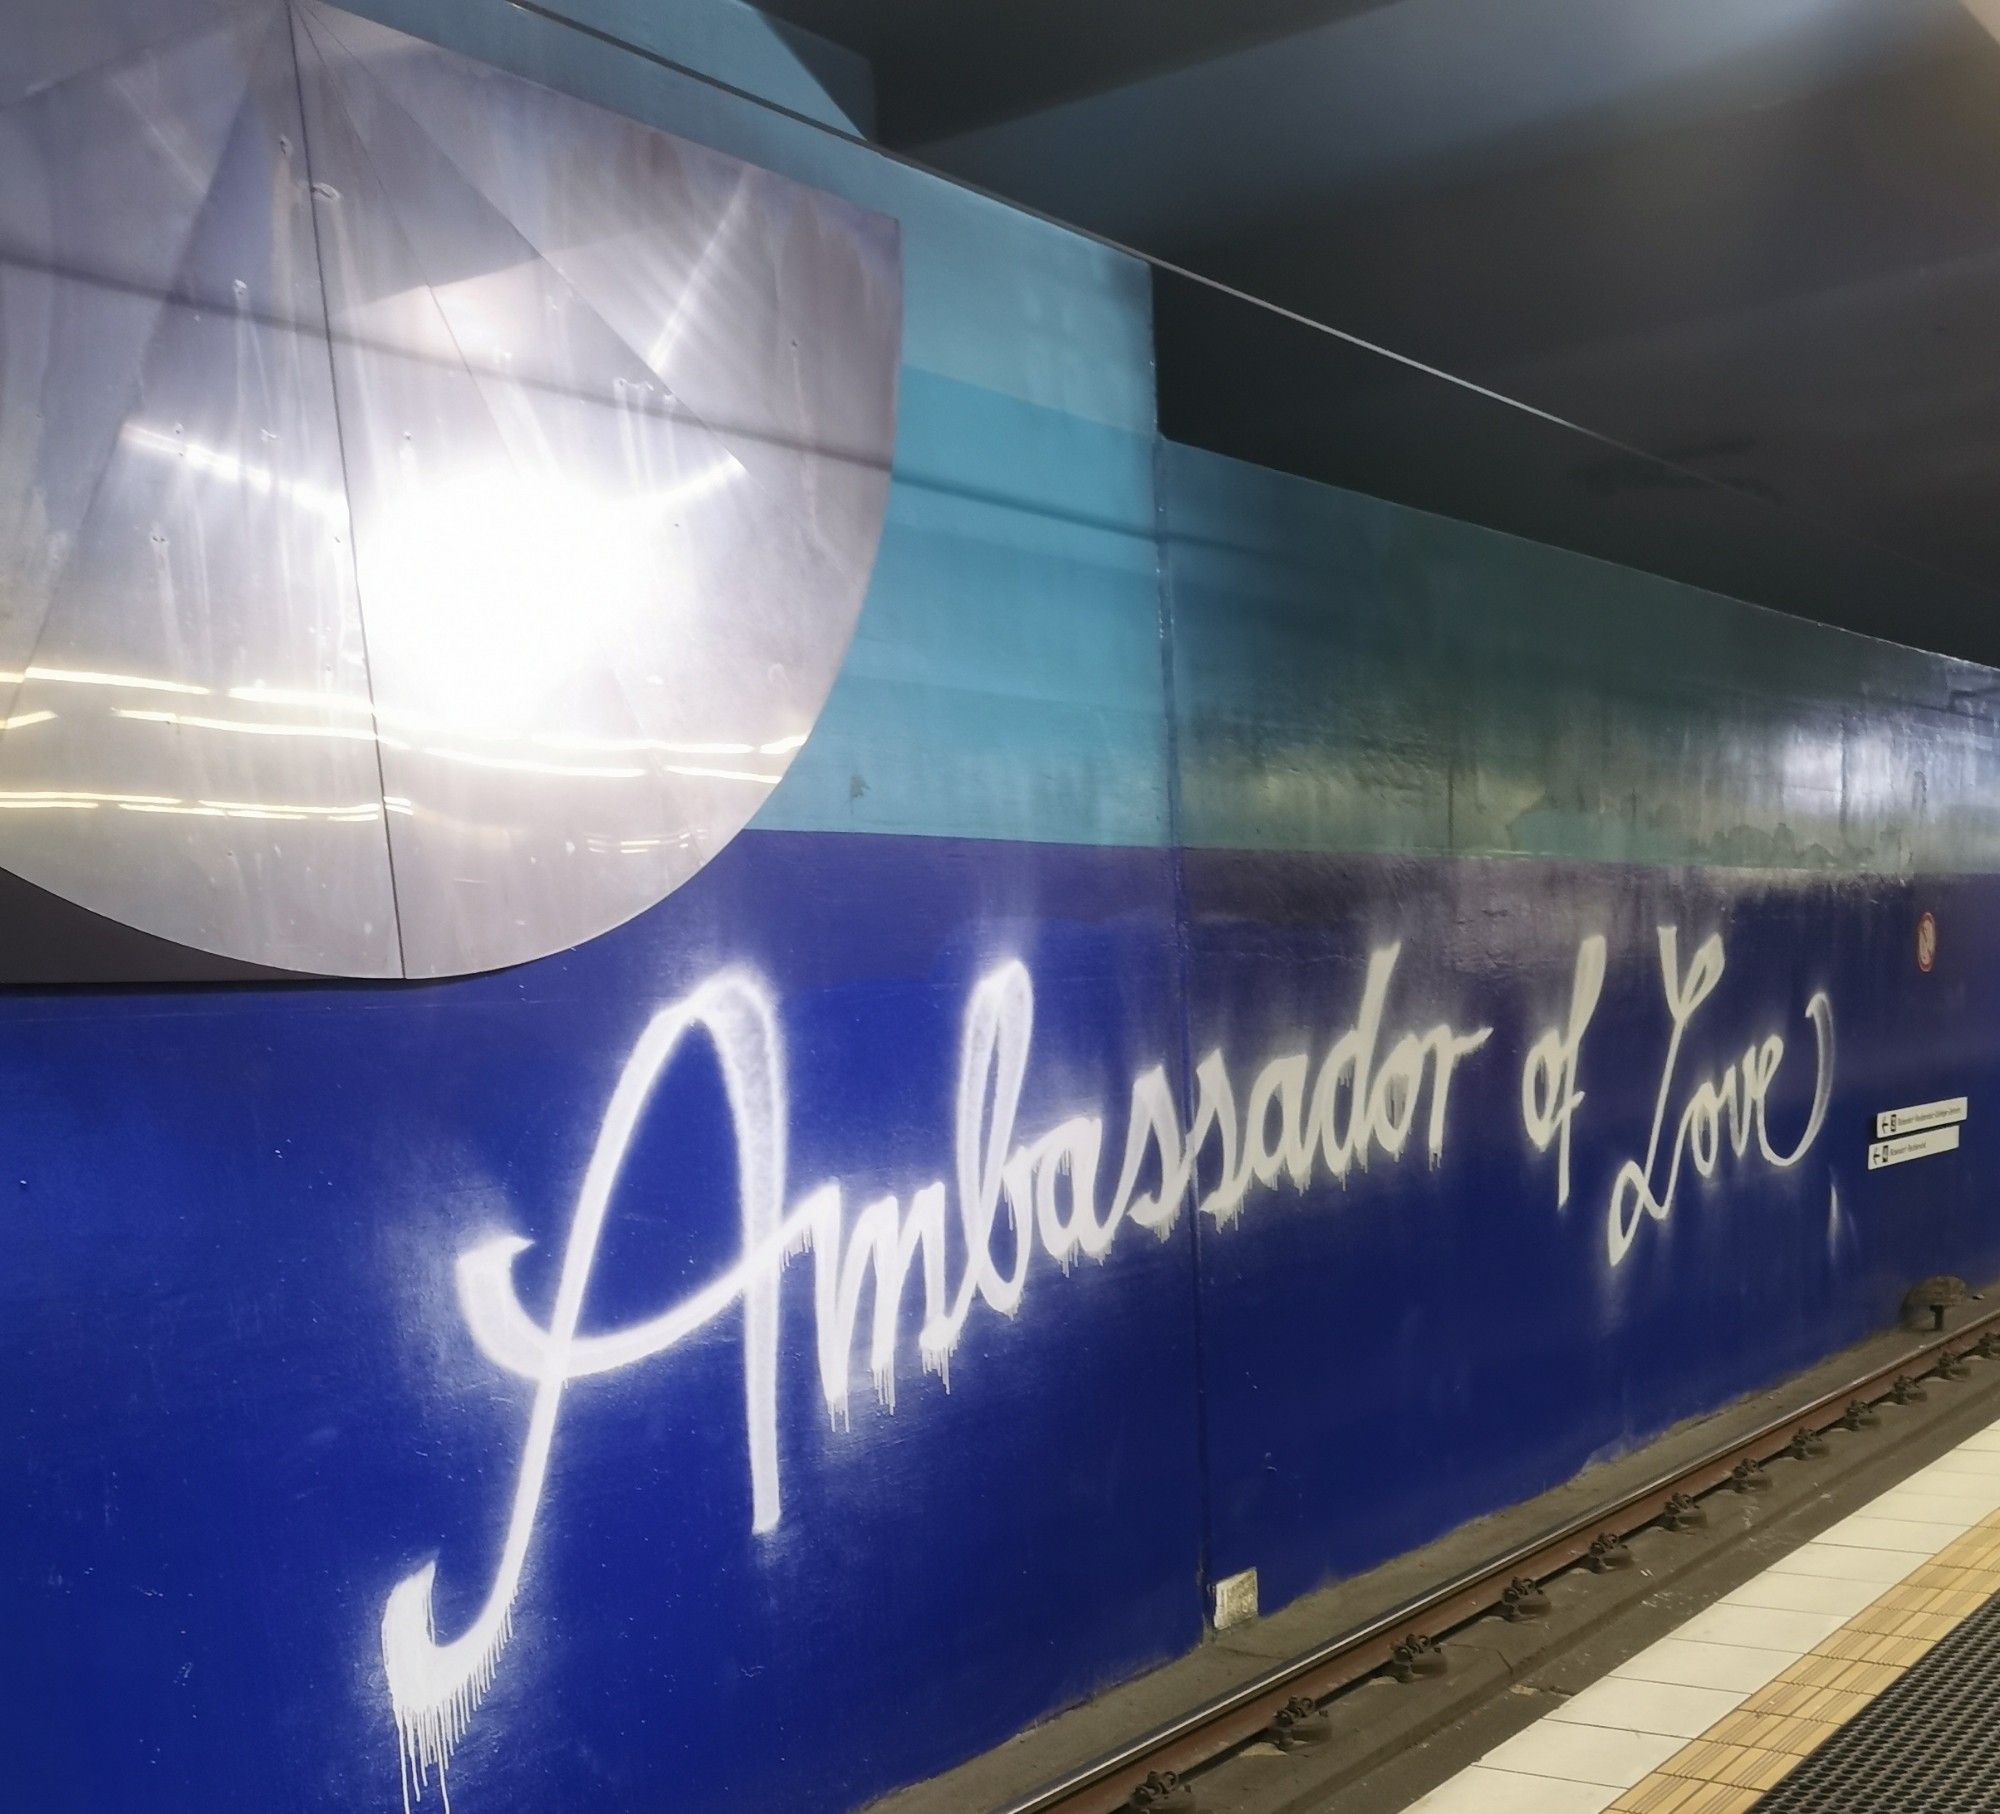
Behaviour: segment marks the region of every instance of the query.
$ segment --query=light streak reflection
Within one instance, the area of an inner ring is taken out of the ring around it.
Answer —
[[[211,732],[369,742],[398,751],[410,751],[411,744],[362,727],[277,720],[223,718],[151,708],[114,708],[114,715],[122,719]],[[514,772],[578,779],[632,780],[645,778],[651,771],[645,767],[558,763],[542,759],[460,749],[439,745],[424,745],[419,753],[439,760]],[[539,737],[534,741],[545,746],[609,752],[638,751],[702,754],[751,754],[771,747],[731,744],[680,744],[640,740],[598,740]],[[763,786],[774,786],[781,776],[761,771],[691,764],[660,764],[664,772],[685,777],[737,781]]]

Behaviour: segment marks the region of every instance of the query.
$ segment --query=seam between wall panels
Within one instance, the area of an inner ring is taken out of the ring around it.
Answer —
[[[342,401],[342,380],[336,356],[318,187],[313,179],[311,133],[303,80],[304,49],[299,41],[303,22],[288,12],[284,29],[292,51],[292,69],[300,135],[299,154],[306,189],[305,208],[311,230],[315,273],[322,316],[326,330],[327,380],[343,489],[348,571],[351,575],[360,656],[369,705],[369,723],[376,733],[372,740],[380,801],[385,860],[398,976],[409,977],[409,965],[403,925],[384,754],[368,640],[357,535],[352,504],[353,490]]]
[[[1178,1082],[1183,1125],[1194,1125],[1191,1007],[1191,921],[1186,881],[1183,836],[1172,575],[1165,501],[1165,441],[1156,430],[1152,443],[1153,534],[1161,668],[1161,702],[1164,731],[1166,823],[1166,854],[1170,883],[1173,1012],[1181,1068]],[[1189,1227],[1189,1299],[1193,1352],[1193,1402],[1198,1515],[1197,1612],[1205,1631],[1208,1618],[1207,1594],[1213,1578],[1213,1513],[1207,1413],[1208,1366],[1203,1317],[1202,1278],[1203,1241],[1197,1168],[1191,1166],[1182,1203]]]

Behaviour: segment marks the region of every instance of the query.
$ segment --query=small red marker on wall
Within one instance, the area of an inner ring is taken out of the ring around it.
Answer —
[[[1921,972],[1928,973],[1932,970],[1937,951],[1937,925],[1933,914],[1926,909],[1919,917],[1916,928],[1915,947],[1917,966]]]

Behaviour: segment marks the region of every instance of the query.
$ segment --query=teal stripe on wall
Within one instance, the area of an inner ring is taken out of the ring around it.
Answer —
[[[903,362],[894,482],[876,571],[847,664],[815,733],[755,824],[765,828],[883,832],[1149,846],[1169,837],[1153,477],[1154,408],[1149,275],[1140,262],[540,18],[482,0],[355,0],[370,16],[894,216],[901,225],[905,289]],[[700,10],[649,17],[648,48],[706,54]],[[566,0],[571,13],[612,32],[634,33],[630,0]]]
[[[1169,444],[1160,476],[1174,638],[1184,840],[1194,846],[1523,856],[1898,874],[2000,868],[2000,674],[1838,631],[1584,557]]]
[[[1159,645],[1161,556],[1170,577],[1183,838],[1191,846],[1527,856],[1889,874],[2000,868],[2000,675],[1816,626],[1625,569],[1168,444],[1155,453],[1148,274],[1138,261],[565,28],[486,0],[354,0],[374,17],[896,216],[905,259],[905,347],[895,476],[878,566],[852,651],[820,724],[758,826],[1147,846],[1168,841],[1168,733]],[[579,18],[700,62],[707,8],[641,14],[630,0],[563,0]]]
[[[919,371],[905,370],[895,483],[871,592],[846,663],[818,726],[756,825],[789,830],[837,829],[1119,845],[1161,845],[1169,837],[1151,438]]]

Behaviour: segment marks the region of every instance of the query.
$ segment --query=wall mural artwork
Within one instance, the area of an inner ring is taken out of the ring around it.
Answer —
[[[1876,780],[1888,829],[1956,839],[1951,813],[1918,827],[1885,777],[1919,765],[1941,801],[1985,798],[1938,702],[1878,758],[1864,733],[1883,650],[1746,671],[1819,675],[1816,710],[1723,738],[1681,734],[1716,676],[1603,656],[1600,638],[1733,605],[1611,586],[1615,571],[1341,496],[1324,537],[1236,473],[1188,520],[1153,428],[1145,271],[1086,243],[505,8],[437,8],[459,43],[776,156],[898,220],[316,0],[35,0],[0,110],[0,981],[244,981],[237,989],[0,990],[7,1260],[0,1283],[0,1743],[11,1797],[37,1809],[234,1810],[743,1808],[845,1814],[1201,1642],[1205,1581],[1256,1567],[1266,1610],[1550,1486],[1879,1328],[1914,1277],[2000,1272],[1977,1117],[1918,1165],[1865,1169],[1876,1110],[1990,1097],[2000,914],[1991,877],[1937,874],[1936,843],[1749,843],[1771,867],[1678,867],[1552,764],[1539,720],[1670,673],[1622,762],[1701,741]],[[1951,928],[1933,973],[1908,957],[1918,906]],[[1697,641],[1737,658],[1772,626],[1750,612]],[[17,939],[25,893],[82,916]],[[903,371],[903,231],[922,279]],[[1519,738],[1485,708],[1520,675]],[[1549,649],[1592,660],[1550,692]]]
[[[0,814],[0,867],[73,908],[62,951],[28,953],[0,910],[0,979],[141,981],[188,974],[187,961],[127,938],[110,960],[91,949],[122,926],[230,964],[351,977],[456,976],[527,960],[601,934],[684,884],[762,807],[811,731],[850,642],[881,536],[896,421],[901,320],[900,239],[894,220],[314,0],[27,0],[0,84]]]
[[[1804,1010],[1815,1036],[1816,1060],[1812,1107],[1805,1127],[1791,1151],[1781,1154],[1770,1143],[1765,1102],[1786,1053],[1786,1040],[1774,1031],[1753,1044],[1715,1078],[1700,1079],[1686,1095],[1669,1148],[1663,1185],[1656,1185],[1662,1130],[1677,1083],[1677,1063],[1687,1025],[1721,980],[1725,962],[1724,940],[1710,934],[1682,972],[1678,961],[1679,928],[1658,928],[1659,959],[1670,1026],[1643,1160],[1626,1159],[1618,1170],[1606,1219],[1607,1254],[1614,1267],[1624,1261],[1639,1230],[1640,1213],[1662,1221],[1671,1214],[1685,1161],[1704,1179],[1715,1172],[1725,1122],[1734,1159],[1744,1160],[1753,1136],[1763,1162],[1779,1170],[1792,1168],[1813,1147],[1824,1124],[1833,1086],[1833,1010],[1825,991],[1813,993]],[[1606,965],[1605,937],[1591,934],[1579,946],[1571,1005],[1565,1027],[1545,1029],[1530,1051],[1521,1078],[1522,1119],[1530,1139],[1541,1152],[1559,1140],[1556,1200],[1559,1208],[1570,1200],[1570,1125],[1584,1093],[1576,1086],[1582,1038],[1597,1007]]]
[[[1808,1119],[1793,1148],[1782,1154],[1772,1147],[1767,1122],[1766,1099],[1785,1057],[1786,1041],[1774,1031],[1753,1044],[1716,1078],[1699,1080],[1689,1092],[1671,1141],[1663,1184],[1655,1184],[1662,1127],[1676,1081],[1676,1066],[1687,1024],[1721,981],[1724,965],[1723,939],[1712,934],[1692,956],[1684,973],[1678,965],[1678,929],[1659,928],[1659,957],[1671,1027],[1643,1163],[1628,1159],[1619,1168],[1607,1216],[1607,1251],[1613,1266],[1624,1261],[1638,1232],[1640,1211],[1661,1222],[1671,1215],[1685,1159],[1704,1179],[1715,1172],[1724,1121],[1734,1158],[1744,1160],[1752,1135],[1765,1165],[1789,1170],[1812,1148],[1824,1124],[1833,1084],[1833,1012],[1825,991],[1813,993],[1804,1013],[1816,1037],[1815,1079]]]
[[[846,1422],[862,1298],[873,1294],[867,1361],[879,1399],[892,1408],[899,1363],[910,1357],[949,1385],[951,1355],[976,1307],[1010,1318],[1022,1310],[1037,1249],[1064,1274],[1082,1257],[1104,1261],[1125,1224],[1163,1239],[1172,1232],[1204,1152],[1214,1143],[1220,1173],[1198,1208],[1221,1224],[1235,1219],[1252,1189],[1287,1177],[1301,1190],[1322,1166],[1332,1176],[1403,1157],[1429,1079],[1426,1145],[1433,1166],[1443,1157],[1452,1069],[1488,1039],[1490,1028],[1462,1035],[1447,1025],[1397,1037],[1378,1062],[1376,1051],[1398,949],[1375,952],[1359,1017],[1325,1051],[1306,1112],[1306,1055],[1274,1059],[1255,1076],[1242,1112],[1222,1053],[1201,1060],[1192,1130],[1184,1128],[1164,1064],[1133,1081],[1115,1174],[1108,1170],[1104,1117],[1074,1114],[1037,1136],[1016,1140],[1016,1121],[1031,1053],[1035,991],[1027,968],[1011,962],[979,981],[966,1007],[951,1140],[952,1177],[859,1205],[850,1223],[842,1183],[823,1183],[786,1209],[786,1074],[777,1007],[766,987],[746,974],[722,974],[655,1016],[628,1059],[601,1128],[574,1212],[551,1325],[540,1327],[514,1292],[510,1267],[527,1242],[500,1234],[459,1256],[456,1285],[467,1328],[488,1359],[537,1386],[499,1572],[475,1624],[449,1644],[434,1639],[429,1566],[396,1585],[382,1614],[382,1652],[409,1785],[443,1770],[507,1643],[566,1383],[579,1377],[626,1368],[666,1352],[739,1305],[743,1323],[744,1431],[757,1531],[775,1529],[781,1514],[776,1395],[780,1271],[794,1254],[811,1253],[813,1344],[826,1411],[835,1426]],[[712,1044],[727,1086],[740,1184],[741,1256],[711,1284],[645,1322],[582,1338],[576,1333],[612,1192],[651,1088],[685,1039],[699,1030]],[[905,1297],[921,1295],[913,1357],[903,1355]],[[993,1251],[1004,1210],[1011,1260]]]
[[[1125,1227],[1167,1240],[1188,1203],[1219,1231],[1233,1229],[1260,1195],[1338,1185],[1332,1214],[1363,1214],[1366,1176],[1412,1159],[1433,1173],[1450,1166],[1453,1080],[1488,1050],[1492,1025],[1408,1027],[1393,1006],[1401,944],[1370,951],[1354,1017],[1312,1049],[1269,1058],[1240,1092],[1223,1049],[1208,1050],[1193,1066],[1192,1113],[1185,1120],[1167,1064],[1152,1065],[1130,1083],[1121,1125],[1086,1107],[1025,1135],[1017,1125],[1033,1057],[1036,991],[1027,965],[1011,960],[978,979],[964,1008],[946,1172],[903,1193],[869,1196],[833,1179],[791,1196],[787,1056],[780,1004],[769,982],[746,970],[720,972],[653,1016],[626,1059],[596,1137],[567,1230],[552,1308],[544,1324],[516,1291],[514,1264],[533,1244],[516,1232],[493,1233],[456,1257],[456,1297],[465,1328],[487,1361],[535,1388],[497,1570],[476,1616],[457,1637],[439,1640],[433,1607],[434,1563],[396,1583],[381,1613],[381,1651],[408,1802],[445,1773],[511,1639],[568,1384],[653,1362],[727,1316],[740,1326],[741,1419],[755,1533],[774,1532],[784,1513],[779,1428],[781,1281],[794,1258],[811,1267],[807,1317],[824,1413],[835,1430],[849,1423],[852,1367],[862,1346],[878,1402],[893,1411],[899,1374],[933,1375],[949,1390],[952,1357],[973,1314],[1020,1315],[1042,1260],[1064,1276],[1081,1260],[1106,1262]],[[1810,1108],[1782,1151],[1772,1143],[1769,1101],[1790,1076],[1785,1035],[1771,1030],[1715,1075],[1679,1075],[1688,1028],[1724,979],[1725,938],[1710,933],[1682,966],[1680,927],[1655,929],[1667,1028],[1643,1155],[1620,1164],[1603,1214],[1605,1264],[1625,1265],[1642,1221],[1672,1215],[1686,1165],[1708,1180],[1727,1149],[1744,1169],[1797,1167],[1819,1144],[1834,1086],[1834,1008],[1823,989],[1806,999]],[[728,1215],[740,1238],[733,1261],[688,1296],[641,1320],[580,1333],[606,1220],[654,1087],[694,1041],[706,1041],[723,1080],[739,1201]],[[1518,1071],[1522,1133],[1537,1154],[1558,1146],[1556,1208],[1567,1205],[1584,1064],[1606,1062],[1588,1037],[1610,960],[1604,935],[1579,942],[1568,1015],[1529,1043]]]
[[[1538,1490],[1877,1328],[1913,1276],[2000,1271],[1975,1178],[1979,1134],[1917,1166],[1864,1169],[1876,1107],[2000,1088],[1983,997],[1923,978],[1908,961],[1909,888],[1767,875],[1468,860],[1119,849],[751,829],[658,910],[544,964],[431,989],[200,990],[145,1003],[88,994],[10,995],[0,1094],[10,1137],[10,1266],[0,1270],[0,1445],[20,1489],[0,1497],[0,1617],[32,1640],[1,1665],[12,1767],[35,1806],[242,1807],[458,1806],[463,1814],[584,1805],[853,1809],[1201,1639],[1204,1578],[1255,1566],[1269,1608]],[[2000,934],[1990,883],[1926,878],[1961,965],[1985,965]]]

